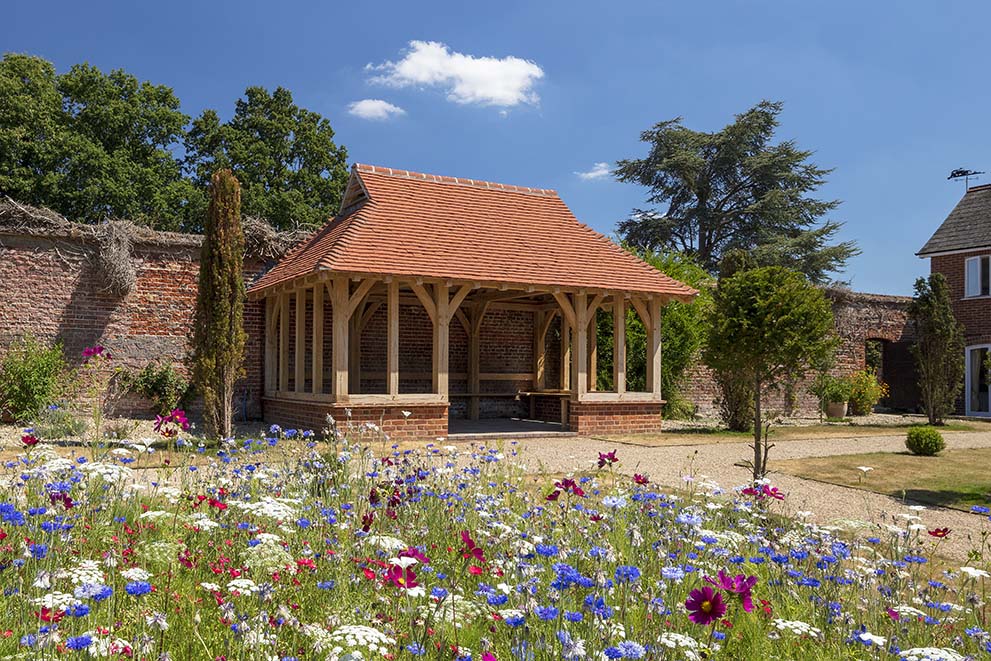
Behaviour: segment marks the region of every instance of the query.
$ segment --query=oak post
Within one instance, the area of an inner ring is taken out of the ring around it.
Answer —
[[[648,374],[647,386],[654,395],[660,396],[662,388],[661,354],[662,350],[661,343],[661,300],[655,296],[648,303],[651,324],[648,332],[647,361]]]
[[[448,397],[449,385],[449,326],[450,318],[448,313],[449,303],[449,287],[444,284],[436,284],[435,289],[435,313],[433,343],[433,391],[446,401]]]
[[[290,305],[288,293],[280,294],[279,306],[280,310],[279,317],[279,386],[278,390],[283,393],[288,392],[289,372],[288,364],[289,346],[289,319]]]
[[[574,385],[573,399],[580,400],[588,390],[588,316],[587,293],[578,293],[573,295],[576,319],[572,352],[572,381]]]
[[[347,278],[338,276],[333,279],[331,284],[333,317],[332,364],[332,392],[336,401],[346,401],[348,395],[349,327],[349,284]]]
[[[626,392],[626,316],[625,297],[618,293],[615,297],[613,314],[614,328],[614,391],[621,394]]]
[[[388,394],[397,396],[399,392],[399,283],[395,280],[388,282],[387,307],[387,364]]]
[[[321,281],[313,288],[312,352],[312,393],[321,395],[323,388],[323,362],[324,340],[324,286]]]

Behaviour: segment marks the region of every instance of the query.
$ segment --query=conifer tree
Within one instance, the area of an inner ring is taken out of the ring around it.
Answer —
[[[220,170],[213,175],[210,186],[210,199],[201,254],[198,295],[194,331],[194,350],[193,373],[194,384],[204,400],[204,420],[206,434],[215,437],[229,437],[233,431],[233,403],[235,383],[243,372],[242,364],[246,335],[243,326],[245,287],[243,275],[244,240],[240,216],[240,184],[230,170]]]

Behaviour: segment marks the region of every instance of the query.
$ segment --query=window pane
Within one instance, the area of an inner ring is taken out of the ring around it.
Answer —
[[[966,260],[965,287],[965,296],[976,296],[980,294],[980,258],[970,258]]]
[[[969,411],[976,413],[987,413],[991,407],[991,396],[989,396],[989,387],[987,363],[989,349],[984,348],[980,349],[970,349],[969,358],[970,385],[968,394]]]
[[[991,256],[985,256],[981,258],[981,295],[991,295]]]

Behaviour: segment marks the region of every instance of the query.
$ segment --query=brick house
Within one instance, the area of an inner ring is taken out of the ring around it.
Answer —
[[[265,420],[314,428],[324,427],[325,416],[379,424],[394,438],[429,438],[460,434],[558,430],[581,433],[658,431],[662,422],[660,310],[668,300],[692,301],[696,291],[656,270],[578,221],[554,191],[360,165],[353,167],[339,215],[289,253],[249,288],[248,299],[264,303],[264,383],[262,403]],[[626,389],[626,310],[635,310],[648,330],[645,393]],[[593,321],[600,309],[612,315],[615,352],[612,392],[596,391],[597,353]]]
[[[965,329],[965,353],[966,377],[964,395],[959,407],[963,414],[976,416],[991,417],[991,397],[989,393],[988,358],[991,353],[991,185],[970,187],[933,235],[918,253],[918,257],[930,259],[931,272],[943,274],[948,282],[954,313]]]

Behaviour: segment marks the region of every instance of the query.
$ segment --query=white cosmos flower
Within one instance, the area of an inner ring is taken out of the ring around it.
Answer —
[[[879,647],[884,646],[887,641],[887,638],[875,635],[865,631],[857,634],[857,638],[862,642],[869,645],[875,645]]]
[[[405,569],[414,565],[418,562],[416,558],[410,557],[394,557],[389,559],[389,563],[398,567]]]
[[[991,578],[991,574],[984,570],[967,566],[959,568],[961,572],[971,578]]]

